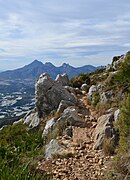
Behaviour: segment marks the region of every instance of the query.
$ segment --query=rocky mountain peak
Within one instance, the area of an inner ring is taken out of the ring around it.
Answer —
[[[62,67],[66,68],[71,66],[67,63],[63,63],[62,66]]]
[[[50,62],[46,62],[45,65],[47,67],[56,67]]]
[[[44,64],[40,61],[38,61],[37,59],[35,60],[31,63],[29,64],[30,66],[33,65],[42,65]]]
[[[44,65],[41,61],[35,60],[33,62],[21,68],[9,71],[1,72],[0,75],[0,79],[4,80],[13,79],[23,79],[21,80],[27,79],[31,79],[35,81],[40,75],[41,74],[47,72],[51,77],[51,78],[55,79],[58,74],[68,73],[66,74],[71,78],[81,73],[86,73],[91,72],[97,69],[97,67],[92,66],[91,69],[89,67],[81,68],[83,67],[77,68],[75,68],[71,66],[68,64],[64,63],[62,66],[58,67],[54,66],[52,63],[48,62],[47,61]]]

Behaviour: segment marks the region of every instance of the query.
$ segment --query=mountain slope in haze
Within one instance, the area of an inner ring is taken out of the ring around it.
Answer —
[[[24,80],[25,79],[30,79],[34,80],[39,77],[39,75],[45,72],[47,72],[53,79],[58,75],[56,74],[60,74],[67,73],[69,77],[69,78],[73,78],[72,77],[77,75],[81,73],[88,73],[93,71],[97,69],[99,67],[96,67],[89,65],[84,66],[76,68],[65,63],[62,66],[58,67],[54,66],[52,63],[48,62],[44,64],[41,62],[37,60],[34,60],[33,62],[21,68],[15,69],[16,70],[11,70],[3,72],[0,73],[0,78],[1,80],[12,79],[10,80],[20,79]]]

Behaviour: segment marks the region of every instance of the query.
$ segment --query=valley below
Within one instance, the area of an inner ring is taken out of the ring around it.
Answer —
[[[30,80],[0,80],[0,126],[2,126],[3,122],[13,119],[17,120],[24,116],[27,112],[34,108],[35,102],[34,83],[34,81]]]

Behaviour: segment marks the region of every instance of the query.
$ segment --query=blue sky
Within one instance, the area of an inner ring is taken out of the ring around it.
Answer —
[[[112,57],[115,55],[121,55],[130,49],[130,0],[107,0],[109,1],[101,0],[30,0],[0,0],[0,70],[11,69],[17,68],[29,63],[35,59],[42,61],[44,63],[49,61],[58,66],[65,62],[75,66],[80,66],[88,64],[96,65],[105,65],[111,62]]]

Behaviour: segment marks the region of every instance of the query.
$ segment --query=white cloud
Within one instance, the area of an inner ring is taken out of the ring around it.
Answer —
[[[110,59],[109,59],[114,53],[118,51],[122,53],[128,50],[130,42],[129,40],[130,34],[129,30],[130,28],[130,15],[129,11],[130,5],[130,1],[126,0],[125,2],[115,0],[114,2],[110,0],[106,2],[102,0],[71,0],[73,1],[65,0],[60,0],[50,1],[52,0],[44,1],[37,1],[32,0],[26,1],[7,0],[6,2],[0,0],[0,9],[1,13],[0,24],[0,62],[4,59],[12,60],[12,58],[18,59],[22,59],[23,65],[27,59],[36,58],[45,58],[58,64],[66,60],[70,60],[72,64],[80,65],[82,59],[82,64],[86,64],[86,62],[95,64],[108,63]],[[14,64],[18,64],[16,60]],[[56,60],[57,56],[59,60]],[[104,61],[100,60],[104,58]]]

